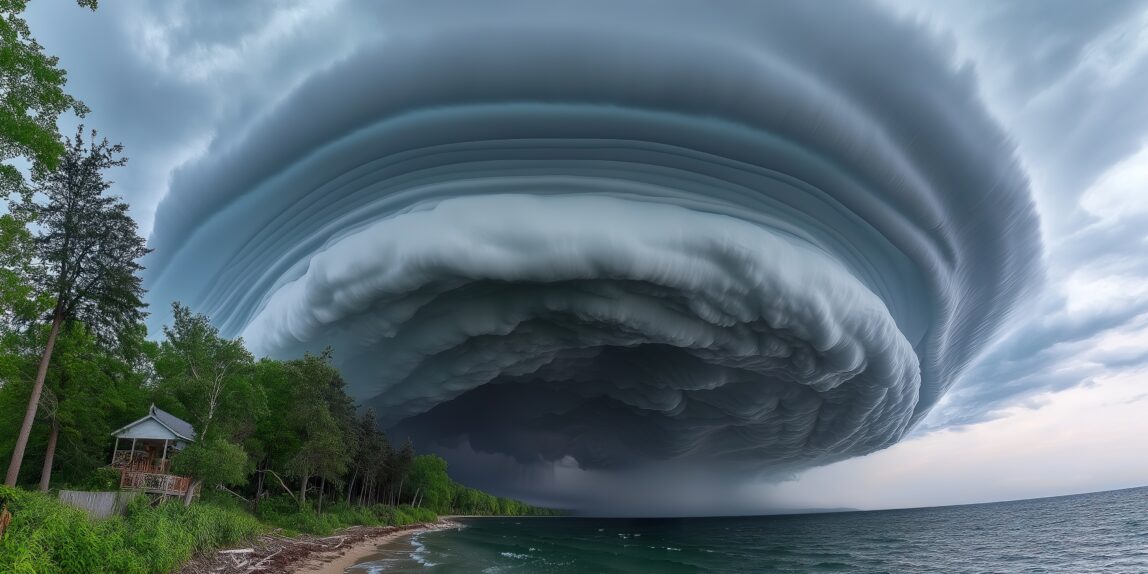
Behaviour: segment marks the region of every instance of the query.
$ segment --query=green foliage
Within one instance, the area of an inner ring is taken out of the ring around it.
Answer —
[[[414,457],[407,483],[407,488],[417,500],[421,501],[421,505],[436,511],[445,513],[451,510],[453,503],[453,482],[447,474],[447,462],[439,456],[431,455],[422,455]]]
[[[58,329],[80,323],[110,349],[118,344],[117,337],[136,329],[144,315],[143,292],[139,271],[143,269],[138,260],[148,252],[143,238],[138,235],[136,222],[128,215],[128,205],[116,197],[103,194],[111,185],[103,177],[103,170],[124,164],[121,145],[110,145],[106,139],[96,142],[94,130],[91,143],[84,143],[82,125],[74,139],[67,140],[63,155],[55,169],[36,170],[33,177],[34,187],[21,193],[20,201],[8,203],[10,212],[21,222],[33,222],[35,231],[31,240],[31,257],[25,269],[8,270],[7,277],[20,277],[37,299],[51,300],[51,310],[48,316],[52,326],[42,348],[43,361],[50,361]],[[24,422],[14,444],[5,484],[14,485],[19,478],[34,416],[39,406],[45,379],[42,370],[34,379]],[[7,319],[20,319],[21,310],[15,308]]]
[[[248,471],[247,467],[248,457],[246,451],[240,446],[217,437],[193,443],[174,457],[172,464],[173,473],[192,477],[208,485],[237,485],[246,482]]]
[[[39,169],[53,169],[64,150],[56,126],[58,116],[70,110],[80,117],[88,111],[84,104],[62,91],[66,81],[66,72],[58,67],[58,58],[46,55],[41,45],[31,36],[30,29],[20,15],[26,7],[27,0],[0,0],[0,162],[16,157],[27,157]],[[79,4],[95,10],[95,0],[84,0]]]
[[[195,313],[177,302],[172,304],[173,323],[164,327],[165,340],[161,343],[155,366],[159,379],[157,390],[158,402],[176,415],[186,418],[196,429],[200,438],[220,436],[240,443],[256,429],[253,423],[266,409],[266,398],[258,387],[253,384],[251,374],[253,358],[244,346],[242,339],[225,339],[206,315]]]
[[[8,534],[0,544],[0,571],[24,574],[54,574],[98,572],[134,574],[155,574],[171,572],[196,553],[249,540],[266,529],[255,518],[246,513],[209,504],[201,504],[186,508],[176,503],[167,503],[155,508],[149,507],[141,497],[132,503],[126,516],[93,521],[84,511],[63,504],[49,496],[0,486],[0,499],[9,503],[13,518]]]
[[[137,261],[149,251],[128,211],[130,207],[118,197],[106,194],[111,184],[104,176],[104,170],[126,164],[121,145],[109,143],[107,139],[98,140],[94,129],[87,142],[81,125],[74,137],[66,139],[64,152],[56,169],[34,174],[32,192],[20,202],[9,203],[11,212],[36,224],[36,233],[33,239],[35,268],[30,276],[37,292],[51,297],[54,304],[53,316],[68,322],[79,321],[104,341],[113,341],[115,336],[135,327],[144,316],[143,290],[139,273],[143,266]]]
[[[288,361],[283,372],[287,402],[281,403],[283,410],[275,413],[276,424],[280,427],[273,432],[279,435],[287,434],[290,445],[298,445],[293,453],[283,453],[283,470],[290,476],[300,478],[303,484],[300,500],[306,501],[306,485],[311,477],[319,477],[331,482],[340,483],[356,447],[356,433],[354,403],[346,393],[345,384],[339,372],[330,362],[331,353],[328,349],[321,355],[306,354],[302,359]]]
[[[69,482],[76,490],[94,491],[113,491],[119,489],[120,479],[120,472],[116,469],[109,467],[101,467],[84,476],[82,480]]]
[[[9,330],[12,326],[29,322],[45,313],[51,306],[49,298],[38,296],[33,287],[32,276],[35,267],[33,235],[29,229],[30,215],[6,213],[0,216],[0,333]],[[1,184],[0,186],[0,198],[6,197]]]
[[[357,525],[376,526],[401,526],[419,523],[428,523],[437,521],[438,515],[429,509],[406,506],[397,507],[379,504],[370,506],[359,506],[340,503],[332,505],[320,513],[310,509],[299,509],[292,499],[285,497],[277,497],[265,502],[259,513],[260,519],[267,523],[291,532],[304,533],[322,536],[328,535],[339,529]]]
[[[61,427],[55,460],[54,484],[86,485],[94,469],[107,464],[110,458],[110,432],[146,413],[150,391],[146,388],[147,378],[139,367],[140,348],[153,344],[142,341],[143,331],[129,333],[120,339],[125,342],[113,350],[104,349],[80,323],[62,332],[57,343],[41,400],[41,413],[31,435],[22,479],[28,481],[38,478],[45,452],[48,422],[53,420]],[[10,456],[28,399],[46,327],[41,325],[29,331],[9,334],[0,352],[0,380],[7,381],[0,389],[0,456],[5,460]]]

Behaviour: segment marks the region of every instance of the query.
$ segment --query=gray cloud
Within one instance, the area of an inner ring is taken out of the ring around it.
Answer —
[[[1144,214],[1097,215],[1080,208],[1081,197],[1103,172],[1144,144],[1148,63],[1135,31],[1146,11],[1142,2],[960,2],[905,5],[922,16],[901,22],[868,7],[782,7],[733,2],[718,10],[702,2],[547,3],[507,1],[480,11],[468,2],[300,2],[267,4],[159,2],[102,6],[98,12],[34,2],[28,15],[37,37],[70,69],[70,88],[94,107],[88,123],[127,145],[132,162],[114,176],[146,230],[156,216],[151,283],[157,327],[171,297],[183,298],[269,353],[291,353],[332,341],[360,396],[389,412],[389,422],[450,454],[456,470],[488,486],[508,485],[546,500],[550,464],[521,464],[577,452],[588,467],[615,468],[622,459],[657,467],[706,452],[737,466],[799,467],[876,449],[905,431],[860,389],[919,389],[907,427],[938,405],[916,433],[984,421],[1015,405],[1040,406],[1040,396],[1144,363],[1135,351],[1102,348],[1098,341],[1142,324],[1145,308],[1134,296],[1079,309],[1062,290],[1069,281],[1093,276],[1135,284],[1148,274]],[[742,361],[750,333],[778,331],[760,312],[781,294],[746,279],[777,262],[744,258],[730,228],[819,254],[813,270],[840,272],[849,286],[788,285],[827,318],[784,340],[790,349],[812,347],[813,365],[855,392],[842,404],[879,422],[860,434],[835,421],[819,437],[848,437],[830,453],[747,451],[727,456],[723,444],[785,445],[785,432],[736,432],[782,413],[787,427],[809,430],[827,411],[801,415],[806,395],[787,399],[756,422],[734,408],[768,405],[792,386],[824,400],[825,393],[795,384],[794,365],[769,370],[769,391],[738,393],[746,378],[767,377]],[[566,276],[522,279],[485,257],[459,257],[478,247],[522,264],[526,246],[547,254],[548,214],[574,226],[571,196],[609,201],[624,242],[594,252],[585,236],[565,234]],[[914,355],[921,383],[873,382],[871,356],[898,364],[904,354],[860,329],[851,334],[866,360],[860,371],[811,342],[818,329],[848,324],[846,294],[875,297]],[[1033,176],[1053,286],[1018,315],[1000,345],[990,345],[1040,258],[1022,176],[1009,140]],[[646,251],[655,248],[674,266],[715,283],[712,289],[695,288],[632,265],[613,277],[594,275],[615,258],[653,265]],[[682,209],[681,240],[636,233],[660,221],[646,206]],[[455,222],[463,209],[486,214],[495,208],[531,221]],[[396,268],[421,270],[409,285],[363,279]],[[661,322],[642,320],[632,306],[654,298]],[[602,300],[626,301],[606,314],[594,306]],[[716,389],[695,389],[702,380],[722,381]],[[598,421],[596,440],[581,421]],[[463,367],[484,377],[454,377]],[[497,481],[484,471],[497,458]],[[412,250],[416,239],[437,249]]]
[[[378,409],[386,423],[448,453],[462,446],[528,464],[573,461],[582,468],[618,471],[652,465],[705,463],[752,472],[783,473],[877,450],[895,442],[931,409],[1002,325],[1012,306],[1039,277],[1040,247],[1032,201],[1010,144],[979,103],[973,80],[918,30],[864,6],[839,7],[832,15],[806,7],[732,3],[718,14],[707,4],[683,2],[666,11],[641,2],[608,11],[605,7],[515,4],[504,19],[461,6],[447,18],[432,9],[398,9],[372,45],[308,79],[254,123],[219,133],[208,154],[179,171],[157,214],[149,283],[156,300],[179,299],[206,313],[261,352],[283,355],[332,343],[358,397]]]

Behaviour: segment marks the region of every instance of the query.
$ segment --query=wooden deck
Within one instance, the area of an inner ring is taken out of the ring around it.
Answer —
[[[162,473],[130,470],[125,469],[122,473],[120,487],[123,490],[177,496],[184,496],[191,486],[191,478]]]

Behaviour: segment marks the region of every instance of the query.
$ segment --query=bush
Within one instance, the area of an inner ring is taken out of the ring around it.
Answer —
[[[258,515],[260,519],[268,524],[281,528],[292,533],[304,533],[325,536],[339,529],[355,525],[376,526],[397,526],[436,521],[438,517],[434,512],[426,508],[416,509],[408,506],[396,507],[379,504],[368,507],[363,507],[348,505],[344,502],[333,503],[324,507],[324,513],[319,513],[311,508],[300,509],[296,501],[287,495],[264,499],[261,503]]]
[[[0,572],[15,574],[64,574],[98,572],[136,574],[159,574],[173,571],[195,554],[246,542],[267,528],[260,521],[233,502],[202,501],[185,508],[178,500],[151,507],[147,497],[137,497],[129,505],[125,515],[101,520],[92,519],[82,510],[66,505],[47,495],[0,486],[0,502],[7,502],[14,518],[0,546]],[[260,515],[266,522],[293,532],[327,535],[340,528],[355,525],[406,525],[437,520],[437,516],[431,509],[380,505],[369,507],[354,507],[343,503],[333,504],[322,514],[309,509],[300,510],[291,498],[271,498],[261,504]]]
[[[0,499],[8,502],[13,518],[9,531],[0,543],[0,571],[16,574],[52,574],[100,572],[135,574],[157,574],[170,572],[197,553],[248,540],[265,529],[251,514],[204,503],[185,507],[174,501],[152,508],[142,496],[130,503],[127,516],[93,520],[82,510],[66,505],[47,495],[0,487]]]
[[[120,479],[120,470],[108,467],[102,467],[96,469],[88,475],[84,481],[73,485],[76,490],[97,491],[110,491],[119,489]]]

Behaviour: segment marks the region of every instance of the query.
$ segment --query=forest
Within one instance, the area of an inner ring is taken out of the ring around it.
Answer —
[[[209,489],[249,501],[254,512],[270,497],[282,509],[282,500],[317,511],[338,501],[354,507],[379,504],[423,506],[439,513],[517,515],[538,511],[530,506],[462,486],[448,478],[446,461],[434,455],[418,455],[409,440],[392,442],[376,424],[374,411],[359,408],[347,394],[340,372],[331,365],[332,350],[288,360],[255,359],[239,339],[223,339],[207,317],[174,303],[172,325],[165,328],[161,340],[150,340],[141,324],[113,337],[111,347],[78,321],[62,328],[55,344],[18,482],[29,487],[112,490],[118,482],[118,472],[110,468],[114,430],[141,417],[152,404],[193,424],[200,438],[173,458],[173,473],[192,477]],[[9,320],[0,351],[0,455],[10,460],[47,335],[45,325],[15,329]]]

